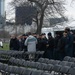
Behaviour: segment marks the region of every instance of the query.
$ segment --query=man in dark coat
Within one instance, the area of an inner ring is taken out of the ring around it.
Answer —
[[[44,33],[42,34],[41,35],[41,39],[39,39],[40,49],[40,51],[45,51],[46,49],[47,43],[47,39],[45,33]]]
[[[19,42],[15,35],[12,35],[9,46],[10,50],[18,50],[18,52],[20,47]]]
[[[75,58],[75,31],[73,35],[74,36],[73,45],[73,55]]]
[[[62,61],[65,56],[65,48],[66,42],[67,34],[68,33],[64,32],[62,38],[59,40],[58,45],[58,59]]]
[[[37,35],[37,43],[36,47],[37,51],[41,51],[41,35]]]
[[[44,33],[41,34],[40,46],[40,50],[43,51],[44,51],[43,57],[45,58],[46,54],[45,52],[47,49],[47,45],[48,41],[46,37],[46,34]]]
[[[53,38],[51,33],[48,33],[48,37],[47,50],[45,52],[45,57],[49,59],[53,59],[54,46],[54,38]]]
[[[58,45],[59,41],[61,38],[61,34],[57,32],[55,35],[54,42],[54,51],[53,56],[56,61],[57,59],[58,61],[59,57],[58,54],[59,56],[58,49]]]
[[[67,33],[66,43],[65,48],[65,52],[66,56],[68,56],[72,57],[73,55],[73,35],[70,30],[70,28],[66,27],[65,30]]]
[[[27,46],[24,45],[26,39],[28,35],[24,34],[23,33],[21,40],[21,45],[22,49],[21,47],[22,51],[26,52],[27,50]]]

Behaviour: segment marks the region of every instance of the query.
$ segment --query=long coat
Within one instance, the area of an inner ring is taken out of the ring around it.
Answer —
[[[16,37],[15,39],[11,39],[10,41],[10,45],[9,46],[10,50],[19,50],[20,46],[19,39],[18,41]]]
[[[42,38],[38,39],[38,49],[41,51],[45,51],[46,49],[47,42],[47,38]]]
[[[48,46],[45,52],[45,58],[52,59],[53,59],[54,46],[54,39],[52,37],[48,39],[48,44],[47,42]]]
[[[63,37],[59,40],[58,45],[58,60],[61,60],[62,61],[65,56],[65,52],[66,40],[67,37]]]
[[[68,56],[72,57],[73,55],[73,39],[74,39],[72,34],[70,33],[69,32],[66,39],[65,52],[66,56]]]

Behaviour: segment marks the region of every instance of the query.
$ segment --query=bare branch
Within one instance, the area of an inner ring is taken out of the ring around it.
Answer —
[[[13,5],[16,6],[27,6],[32,4],[32,5],[36,6],[36,9],[38,10],[36,10],[38,13],[34,15],[37,17],[33,18],[34,23],[35,21],[37,25],[38,26],[37,31],[38,29],[39,34],[40,32],[39,31],[41,31],[41,28],[38,28],[41,27],[42,27],[44,21],[44,17],[46,20],[48,16],[48,18],[52,17],[56,17],[57,14],[58,16],[60,16],[58,15],[63,16],[63,13],[65,12],[63,12],[65,8],[64,8],[63,4],[64,6],[64,2],[60,0],[27,0],[29,1],[25,0],[13,0]],[[29,16],[25,19],[27,20],[27,18],[28,18],[32,15]]]

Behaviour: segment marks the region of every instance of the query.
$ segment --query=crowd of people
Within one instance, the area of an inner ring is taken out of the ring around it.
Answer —
[[[15,35],[12,35],[10,41],[10,46],[9,44],[10,50],[15,50],[22,51],[27,52],[25,51],[33,52],[40,51],[44,51],[43,57],[46,58],[58,60],[64,60],[62,59],[66,56],[71,56],[69,57],[75,56],[74,52],[75,54],[75,34],[72,32],[71,32],[70,28],[66,27],[63,33],[62,38],[59,33],[56,33],[54,38],[53,36],[52,38],[52,35],[49,31],[48,36],[48,38],[46,38],[46,34],[44,33],[40,34],[40,35],[33,33],[31,34],[30,32],[26,34],[24,34],[21,36],[16,37]]]

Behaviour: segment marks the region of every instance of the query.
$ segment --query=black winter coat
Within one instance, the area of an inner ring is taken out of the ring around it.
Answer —
[[[10,50],[19,50],[20,46],[19,39],[18,41],[16,37],[15,39],[11,39],[10,41],[10,45],[9,46]]]
[[[48,39],[48,45],[49,45],[47,49],[49,50],[53,50],[54,48],[54,37],[53,39],[52,37]]]
[[[46,46],[48,42],[46,38],[42,38],[44,39],[39,39],[38,44],[38,45],[40,51],[44,51],[48,48]]]

